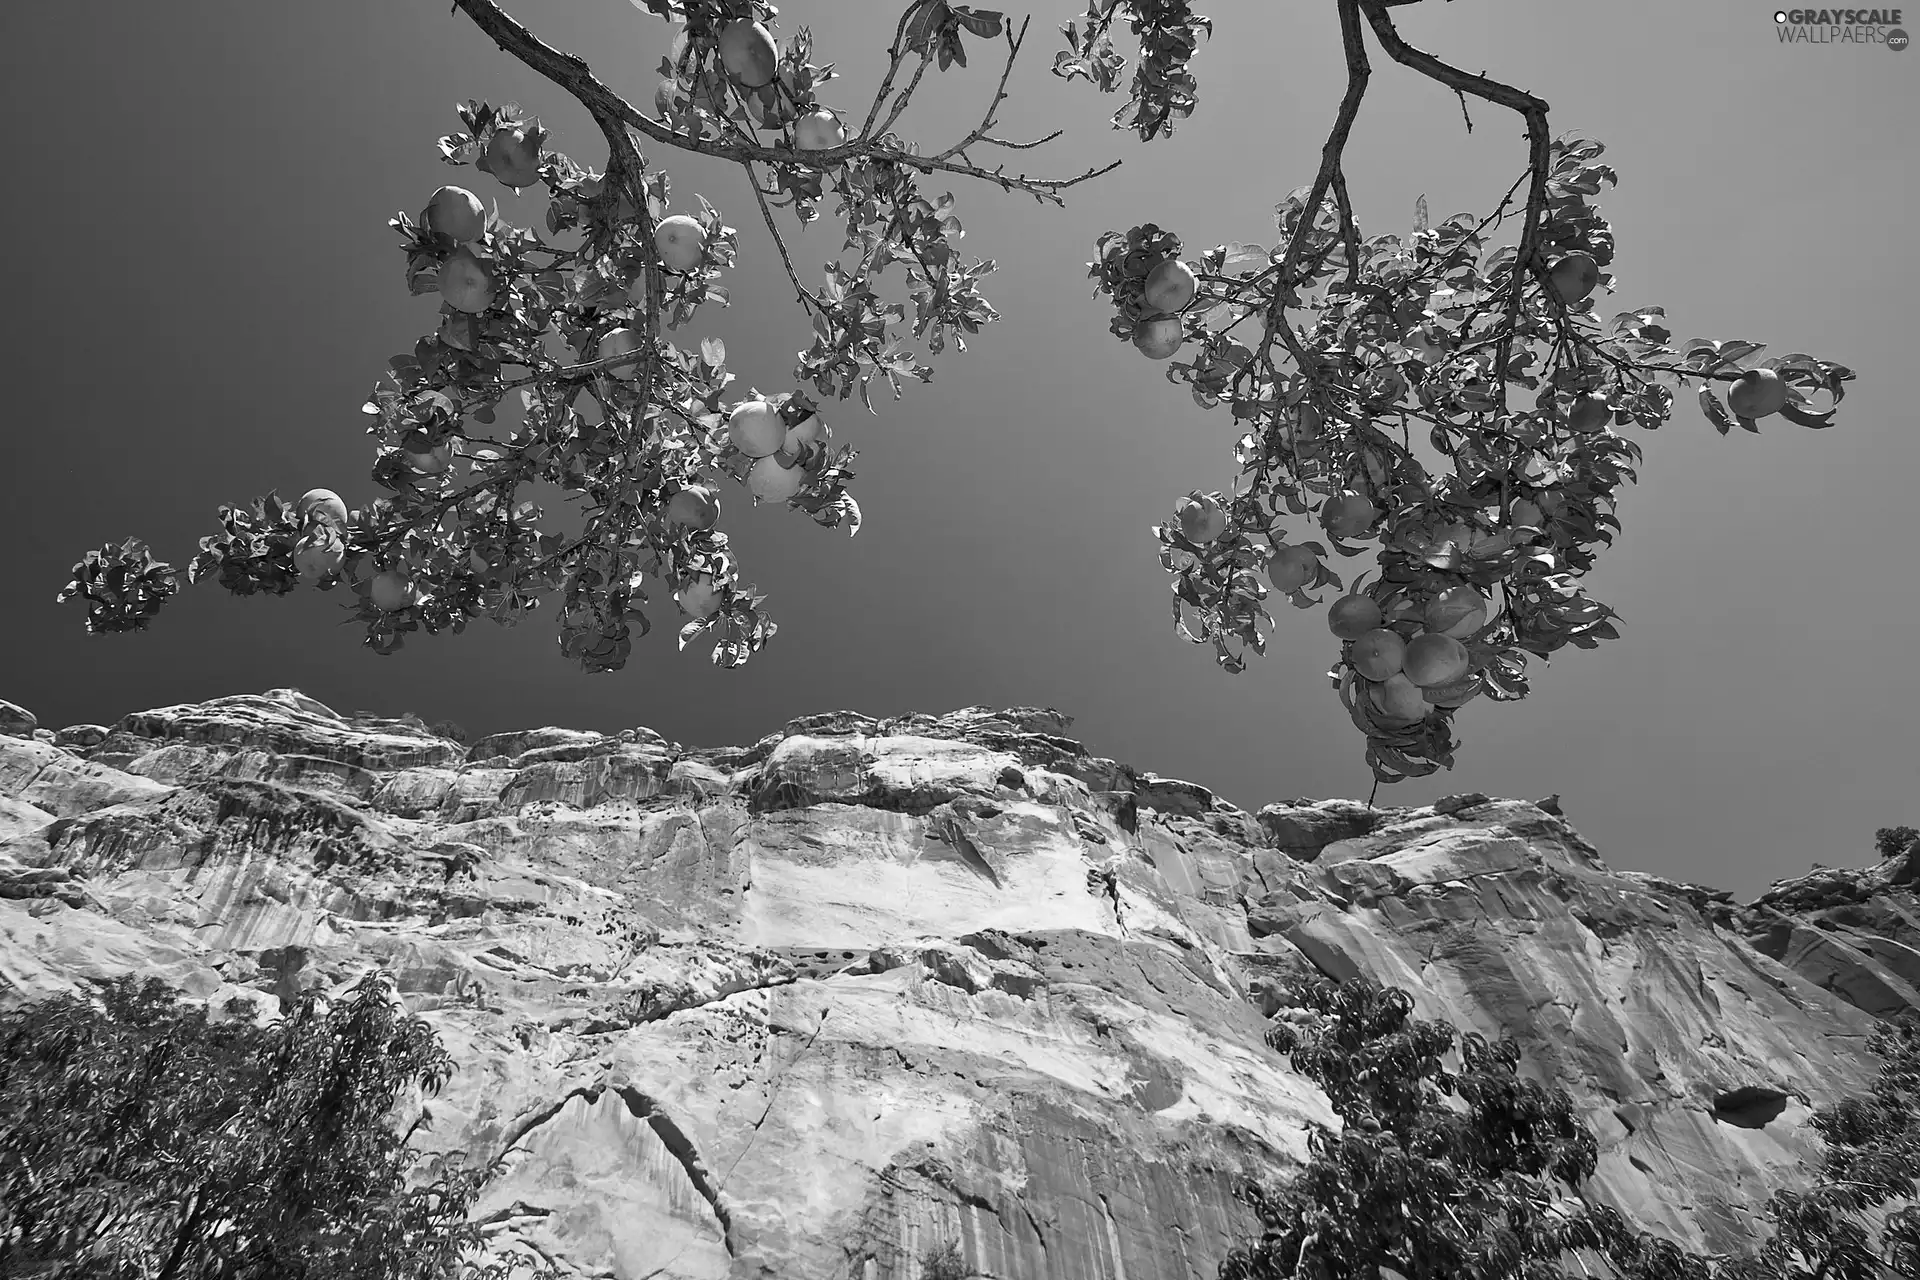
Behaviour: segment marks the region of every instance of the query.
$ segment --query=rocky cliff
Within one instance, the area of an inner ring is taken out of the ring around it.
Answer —
[[[339,713],[288,689],[47,731],[18,707],[0,703],[0,1007],[77,990],[124,972],[158,975],[221,1016],[231,995],[256,995],[262,1020],[305,987],[338,994],[374,965],[388,969],[461,1066],[444,1094],[405,1107],[432,1113],[414,1144],[506,1162],[478,1207],[500,1252],[545,1255],[595,1277],[910,1279],[929,1248],[952,1240],[976,1274],[1013,1280],[1205,1280],[1255,1222],[1232,1194],[1236,1178],[1279,1176],[1303,1159],[1308,1125],[1335,1124],[1324,1097],[1261,1038],[1289,975],[1366,973],[1415,992],[1420,1014],[1521,1041],[1527,1072],[1568,1086],[1603,1143],[1592,1195],[1682,1242],[1728,1250],[1751,1240],[1759,1204],[1815,1150],[1807,1115],[1873,1074],[1863,1043],[1875,1017],[1920,1003],[1919,850],[1862,872],[1818,871],[1742,908],[1726,894],[1607,866],[1556,805],[1465,795],[1410,810],[1301,799],[1247,814],[1204,790],[1088,754],[1055,711],[978,709],[881,721],[846,712],[805,718],[748,747],[686,748],[641,727],[610,735],[544,727],[463,744],[452,727]]]

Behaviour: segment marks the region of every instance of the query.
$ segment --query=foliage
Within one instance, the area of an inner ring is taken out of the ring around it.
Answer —
[[[424,1280],[452,1276],[482,1239],[466,1213],[487,1176],[455,1167],[452,1156],[431,1162],[432,1182],[406,1191],[406,1176],[419,1157],[387,1123],[399,1090],[415,1080],[431,1095],[449,1079],[453,1066],[426,1024],[395,1009],[389,978],[376,972],[330,1009],[308,991],[287,1017],[263,1029],[249,1020],[246,1001],[231,1003],[232,1021],[210,1023],[205,1009],[184,1009],[160,980],[123,977],[103,987],[104,1009],[66,995],[0,1014],[0,1275],[148,1280],[190,1276],[224,1280]],[[504,1280],[510,1270],[498,1262],[469,1275]]]
[[[421,216],[395,216],[410,292],[435,293],[449,268],[483,275],[477,312],[443,298],[437,328],[395,357],[363,407],[379,451],[371,477],[388,495],[349,513],[341,572],[316,575],[321,591],[345,581],[368,648],[391,655],[414,630],[459,630],[476,617],[511,626],[557,592],[561,651],[590,671],[616,671],[648,629],[646,580],[678,593],[708,574],[721,590],[721,607],[680,627],[680,645],[709,634],[715,663],[738,667],[777,633],[759,595],[741,583],[726,533],[672,524],[664,511],[675,492],[723,474],[744,483],[751,463],[725,431],[733,374],[717,339],[679,346],[665,335],[691,324],[706,306],[726,306],[737,233],[704,198],[692,216],[703,238],[698,261],[680,271],[667,265],[654,234],[673,206],[670,177],[643,158],[636,141],[730,158],[743,166],[814,335],[792,375],[824,396],[862,396],[933,375],[907,339],[938,355],[997,316],[978,289],[994,263],[961,258],[954,196],[922,191],[925,176],[954,174],[1059,204],[1061,190],[1092,177],[1044,179],[975,164],[969,149],[1033,147],[991,133],[1022,38],[994,11],[916,0],[900,15],[886,73],[860,127],[840,147],[800,152],[793,125],[825,105],[818,95],[837,75],[816,62],[804,27],[780,47],[773,83],[751,88],[724,69],[718,37],[730,22],[773,22],[777,11],[755,0],[635,0],[638,10],[682,24],[650,117],[618,97],[580,60],[556,53],[489,0],[457,4],[483,32],[586,105],[611,150],[603,173],[546,147],[547,131],[514,104],[471,103],[459,112],[463,130],[440,139],[441,159],[515,183],[536,182],[548,196],[544,233],[489,216],[479,236],[459,242]],[[220,510],[224,533],[204,539],[188,580],[211,576],[236,594],[285,593],[300,578],[299,556],[321,533],[273,496]],[[1007,64],[979,124],[935,155],[890,132],[928,68],[967,67],[967,45],[1004,38]],[[86,595],[90,631],[141,629],[177,585],[175,571],[132,542],[90,554],[58,599]],[[782,450],[780,465],[801,467],[806,483],[787,503],[822,525],[858,531],[861,511],[848,490],[855,449],[824,444]],[[800,283],[772,217],[776,205],[808,223],[834,198],[856,265],[830,264],[816,288]],[[540,480],[585,500],[585,526],[576,536],[542,527],[543,512],[517,492]],[[791,429],[817,416],[820,407],[800,389],[771,394]],[[399,608],[375,603],[371,584],[383,572],[398,572],[414,588]],[[876,292],[881,275],[901,268],[913,313]]]
[[[547,196],[543,230],[489,218],[458,242],[427,215],[394,217],[411,292],[443,294],[437,328],[397,356],[363,406],[378,452],[371,478],[388,494],[348,514],[337,570],[331,534],[268,499],[220,509],[224,533],[205,539],[189,574],[242,594],[282,594],[309,572],[321,591],[346,582],[369,648],[390,655],[417,629],[459,631],[480,616],[510,626],[556,595],[560,650],[590,672],[618,671],[650,628],[648,583],[664,585],[683,613],[679,645],[708,636],[716,664],[742,666],[778,633],[721,531],[667,518],[675,494],[728,477],[771,495],[825,527],[860,528],[851,446],[831,444],[812,395],[843,400],[932,378],[932,358],[998,318],[981,289],[994,261],[961,257],[957,198],[924,183],[953,176],[1050,201],[1113,167],[1043,179],[974,157],[1043,145],[997,136],[996,115],[1031,21],[940,0],[911,0],[898,15],[884,73],[863,114],[832,109],[840,78],[804,29],[774,42],[777,10],[759,0],[632,0],[638,12],[678,23],[649,115],[488,0],[454,0],[481,33],[585,107],[609,149],[603,173],[549,147],[546,129],[514,104],[468,103],[440,157]],[[1773,414],[1810,429],[1829,426],[1852,371],[1802,353],[1761,360],[1757,342],[1675,337],[1658,305],[1603,313],[1593,291],[1613,289],[1614,233],[1592,198],[1617,181],[1596,140],[1549,136],[1547,102],[1407,45],[1389,11],[1416,0],[1336,0],[1349,81],[1315,177],[1275,207],[1276,243],[1217,245],[1190,263],[1198,295],[1180,304],[1145,283],[1183,244],[1153,222],[1098,237],[1092,275],[1114,309],[1111,331],[1151,355],[1175,337],[1187,353],[1166,369],[1204,409],[1225,406],[1240,428],[1235,493],[1209,495],[1230,517],[1219,536],[1197,543],[1173,521],[1155,528],[1179,630],[1235,673],[1266,648],[1271,593],[1305,610],[1346,585],[1325,560],[1376,551],[1378,577],[1354,580],[1401,642],[1420,637],[1441,594],[1468,589],[1488,607],[1482,625],[1424,650],[1438,665],[1364,677],[1349,639],[1329,675],[1364,743],[1376,785],[1453,767],[1453,712],[1468,701],[1524,698],[1527,660],[1617,637],[1616,614],[1579,585],[1620,525],[1614,509],[1642,454],[1619,428],[1658,429],[1686,389],[1721,434]],[[1388,58],[1458,94],[1525,119],[1526,169],[1489,215],[1431,220],[1422,196],[1408,234],[1363,237],[1347,194],[1343,154],[1371,77],[1367,33]],[[738,233],[708,200],[676,216],[670,177],[640,147],[715,156],[741,165],[812,337],[791,371],[795,387],[768,392],[790,432],[771,463],[744,453],[727,428],[742,399],[722,343],[670,338],[728,299]],[[1090,0],[1052,65],[1055,75],[1117,93],[1127,61],[1113,41],[1123,27],[1139,46],[1137,68],[1113,124],[1154,142],[1197,111],[1196,55],[1213,24],[1183,0]],[[85,595],[93,631],[141,629],[175,587],[172,569],[132,541],[88,555],[59,599]],[[893,131],[918,86],[1002,42],[1005,59],[980,121],[943,146],[923,146]],[[773,210],[812,223],[830,201],[845,230],[842,255],[811,288],[797,274]],[[768,83],[727,66],[722,35],[758,23],[772,52]],[[550,482],[585,505],[578,533],[553,530],[520,486]],[[670,215],[694,226],[692,258],[663,252],[655,233]],[[826,111],[844,142],[801,146],[797,124]],[[909,301],[883,298],[879,283],[897,266]],[[1326,543],[1284,527],[1318,512]]]
[[[1920,829],[1905,825],[1877,829],[1874,836],[1875,849],[1883,859],[1895,857],[1909,849],[1916,841],[1920,841]]]
[[[1199,294],[1177,314],[1189,355],[1166,370],[1206,410],[1224,405],[1247,429],[1234,449],[1243,480],[1231,495],[1211,493],[1232,518],[1222,536],[1195,543],[1174,520],[1157,527],[1163,567],[1174,575],[1174,625],[1231,673],[1245,670],[1247,650],[1265,653],[1270,589],[1304,610],[1322,602],[1318,588],[1346,589],[1320,541],[1297,540],[1283,520],[1316,514],[1338,554],[1353,558],[1375,541],[1380,575],[1365,591],[1403,642],[1428,630],[1426,608],[1450,588],[1501,593],[1501,603],[1466,640],[1468,674],[1425,691],[1417,713],[1386,701],[1381,682],[1361,676],[1350,639],[1328,675],[1359,732],[1376,781],[1394,782],[1453,766],[1452,712],[1477,696],[1508,702],[1527,694],[1526,660],[1618,637],[1613,609],[1587,597],[1578,582],[1621,525],[1612,510],[1641,453],[1616,427],[1659,428],[1671,415],[1675,387],[1691,387],[1717,431],[1760,429],[1710,390],[1766,369],[1785,385],[1784,419],[1811,428],[1827,427],[1852,371],[1799,353],[1755,363],[1761,344],[1698,338],[1674,345],[1662,307],[1646,305],[1605,317],[1588,291],[1613,285],[1614,234],[1591,197],[1617,180],[1598,141],[1547,137],[1545,101],[1450,66],[1404,43],[1381,0],[1340,0],[1350,86],[1315,180],[1276,206],[1277,245],[1233,243],[1198,255]],[[1519,112],[1528,122],[1529,167],[1488,217],[1459,213],[1433,225],[1422,196],[1409,234],[1364,238],[1347,200],[1341,157],[1369,75],[1362,16],[1388,55],[1454,90]],[[1090,273],[1114,306],[1113,333],[1123,341],[1162,316],[1140,296],[1145,275],[1182,248],[1172,232],[1149,223],[1099,237]],[[1365,528],[1351,529],[1332,515],[1341,498],[1377,513]],[[1417,454],[1416,432],[1451,471],[1437,476]],[[1282,581],[1273,566],[1281,559],[1308,571]],[[1517,242],[1496,245],[1492,234],[1516,221]]]
[[[1519,1048],[1413,1017],[1408,993],[1359,976],[1341,985],[1320,981],[1293,990],[1294,1007],[1270,1028],[1267,1042],[1322,1088],[1343,1125],[1341,1134],[1318,1128],[1309,1136],[1310,1162],[1277,1188],[1248,1187],[1242,1193],[1264,1224],[1259,1240],[1236,1248],[1221,1267],[1221,1280],[1375,1280],[1386,1267],[1409,1280],[1556,1280],[1600,1267],[1623,1280],[1891,1280],[1920,1273],[1920,1036],[1920,1015],[1879,1026],[1869,1044],[1883,1064],[1871,1091],[1816,1112],[1812,1122],[1827,1148],[1807,1192],[1778,1191],[1766,1209],[1776,1229],[1757,1254],[1738,1258],[1696,1255],[1658,1236],[1632,1230],[1616,1211],[1587,1203],[1576,1194],[1595,1169],[1598,1146],[1564,1090],[1518,1079]],[[1457,1041],[1463,1069],[1452,1073],[1443,1064]],[[1898,1203],[1877,1232],[1869,1214]]]

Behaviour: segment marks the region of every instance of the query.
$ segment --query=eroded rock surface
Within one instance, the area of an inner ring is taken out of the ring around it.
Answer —
[[[1816,1148],[1807,1115],[1872,1076],[1862,1045],[1875,1016],[1920,1003],[1920,916],[1907,863],[1783,885],[1745,909],[1721,893],[1612,869],[1558,814],[1559,806],[1463,795],[1413,810],[1304,799],[1246,814],[1199,787],[1089,755],[1057,711],[982,708],[880,721],[846,711],[806,717],[748,747],[686,748],[641,727],[611,735],[542,727],[463,744],[409,717],[344,716],[291,689],[147,711],[45,740],[0,731],[0,1006],[79,990],[124,972],[158,975],[221,1015],[231,995],[256,995],[262,1020],[311,986],[337,995],[374,965],[388,969],[461,1066],[418,1129],[415,1145],[505,1166],[477,1208],[501,1253],[543,1253],[591,1274],[624,1277],[918,1277],[920,1254],[951,1239],[979,1274],[1028,1280],[1210,1280],[1227,1248],[1256,1229],[1232,1186],[1297,1166],[1310,1124],[1337,1124],[1323,1096],[1261,1038],[1289,976],[1367,974],[1414,991],[1421,1015],[1520,1040],[1528,1072],[1566,1084],[1603,1143],[1593,1195],[1685,1243],[1730,1250],[1751,1240],[1759,1206]]]

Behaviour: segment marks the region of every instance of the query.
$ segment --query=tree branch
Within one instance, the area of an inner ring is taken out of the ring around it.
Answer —
[[[452,0],[501,49],[563,89],[589,111],[613,145],[617,133],[621,147],[632,147],[624,131],[630,129],[664,146],[734,161],[794,165],[796,154],[751,142],[726,143],[693,138],[644,115],[597,77],[585,61],[547,45],[491,0]],[[1016,188],[1060,204],[1058,192],[1113,170],[1119,162],[1066,179],[1012,177],[949,158],[921,155],[875,141],[864,135],[807,157],[809,166],[824,168],[858,158],[889,162],[927,173],[942,171],[990,182],[1008,190]]]
[[[1551,141],[1547,126],[1548,104],[1543,100],[1511,86],[1459,69],[1407,44],[1398,32],[1383,0],[1358,0],[1378,41],[1390,58],[1464,95],[1469,94],[1519,112],[1527,123],[1528,165],[1531,181],[1527,207],[1514,267],[1515,277],[1507,314],[1507,336],[1501,343],[1495,375],[1504,401],[1511,350],[1511,334],[1518,327],[1526,272],[1544,279],[1544,265],[1538,261],[1537,238],[1544,220],[1547,182],[1551,167]]]

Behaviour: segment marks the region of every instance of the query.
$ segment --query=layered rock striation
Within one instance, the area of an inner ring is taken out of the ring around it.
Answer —
[[[337,712],[293,690],[151,710],[51,734],[17,706],[0,705],[0,1008],[92,986],[122,973],[159,976],[222,1018],[245,995],[265,1021],[308,987],[336,996],[374,966],[386,969],[461,1065],[443,1094],[406,1102],[397,1125],[430,1111],[413,1144],[503,1168],[476,1208],[496,1249],[616,1277],[919,1277],[926,1252],[951,1241],[977,1274],[1026,1280],[1211,1280],[1226,1250],[1258,1229],[1233,1188],[1298,1167],[1311,1125],[1339,1125],[1322,1094],[1263,1041],[1290,979],[1365,973],[1413,992],[1419,1014],[1521,1042],[1528,1074],[1566,1086],[1601,1139],[1601,1168],[1585,1193],[1686,1244],[1727,1251],[1752,1243],[1764,1200],[1818,1150],[1807,1116],[1873,1075],[1863,1043],[1876,1018],[1920,1005],[1920,919],[1912,860],[1785,883],[1754,903],[1606,865],[1557,806],[1464,795],[1415,809],[1303,800],[1245,813],[1200,788],[1088,754],[1056,711],[975,709],[882,721],[846,712],[804,718],[748,747],[683,747],[641,727],[610,735],[546,727],[463,743],[451,727]]]

